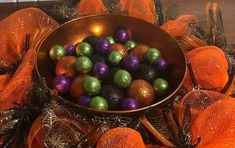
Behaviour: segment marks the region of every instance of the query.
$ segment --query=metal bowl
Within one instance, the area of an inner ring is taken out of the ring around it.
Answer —
[[[48,89],[51,89],[51,82],[55,75],[54,71],[55,67],[54,62],[50,58],[48,53],[50,49],[53,45],[58,44],[63,45],[67,43],[73,43],[75,44],[83,40],[86,36],[95,35],[100,37],[104,37],[108,36],[113,35],[116,30],[121,27],[127,28],[131,30],[133,38],[139,43],[145,44],[151,47],[154,47],[160,50],[162,55],[169,63],[169,70],[166,72],[165,77],[169,83],[170,87],[170,90],[168,94],[159,100],[148,106],[134,110],[112,111],[98,111],[93,109],[80,106],[72,103],[74,106],[84,110],[89,113],[116,114],[128,114],[137,113],[149,110],[155,107],[162,107],[167,105],[173,101],[172,97],[177,91],[181,86],[186,74],[186,62],[185,57],[182,50],[174,39],[167,33],[158,27],[154,25],[139,19],[127,16],[109,15],[103,16],[90,16],[76,19],[66,23],[57,28],[46,37],[42,41],[39,45],[38,49],[37,58],[37,71],[40,76],[45,78],[47,83]],[[68,96],[70,95],[65,95],[59,98],[65,101],[72,99]]]

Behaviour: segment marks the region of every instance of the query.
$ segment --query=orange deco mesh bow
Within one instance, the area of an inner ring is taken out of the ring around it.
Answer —
[[[38,40],[41,36],[49,31],[54,28],[58,26],[57,22],[56,22],[45,14],[45,13],[38,9],[34,8],[30,8],[24,9],[16,12],[2,21],[0,23],[0,39],[1,37],[0,46],[0,68],[5,68],[22,60],[21,64],[18,68],[12,78],[8,74],[4,74],[0,76],[0,110],[12,108],[15,106],[15,103],[21,104],[25,95],[27,90],[30,86],[32,71],[34,69],[36,52],[34,49]],[[31,37],[30,45],[29,49],[26,54],[24,48],[26,34],[30,35]]]

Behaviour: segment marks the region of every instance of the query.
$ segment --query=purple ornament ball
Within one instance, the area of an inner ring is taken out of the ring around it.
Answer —
[[[136,71],[138,69],[139,65],[139,60],[137,56],[133,55],[128,55],[124,57],[122,61],[122,64],[125,69],[129,71]]]
[[[55,89],[60,93],[65,93],[69,91],[71,83],[70,78],[64,75],[59,75],[57,76],[53,79],[52,84],[53,88]]]
[[[101,54],[106,55],[110,52],[111,45],[109,41],[106,39],[99,39],[96,44],[96,49],[95,47],[96,51],[95,49],[96,52]]]
[[[117,30],[115,34],[115,40],[118,42],[123,43],[127,41],[130,37],[129,36],[128,30],[121,28]]]
[[[73,43],[69,43],[65,45],[64,46],[65,51],[66,49],[66,54],[69,55],[75,55],[76,51],[75,45],[71,44]]]
[[[89,104],[92,98],[90,96],[86,95],[83,95],[79,97],[76,101],[77,104],[83,106],[87,107]]]
[[[168,65],[167,61],[165,59],[161,58],[157,64],[156,67],[157,71],[161,72],[165,71]]]
[[[139,104],[138,101],[132,98],[129,97],[127,98],[123,100],[122,100],[121,104],[121,108],[125,110],[131,110],[138,109],[139,108]]]
[[[96,63],[93,67],[93,73],[97,78],[102,79],[106,79],[104,78],[108,77],[109,73],[109,67],[104,63]]]

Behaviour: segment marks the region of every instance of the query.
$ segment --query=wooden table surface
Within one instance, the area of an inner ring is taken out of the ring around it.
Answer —
[[[217,0],[219,3],[222,13],[224,24],[225,32],[229,42],[231,43],[235,43],[235,11],[234,13],[235,5],[235,0]],[[198,18],[204,18],[205,16],[205,9],[206,3],[210,0],[178,0],[177,4],[175,0],[162,0],[163,3],[176,3],[178,6],[180,15],[181,14],[194,14],[198,16],[200,17]],[[0,3],[0,20],[1,20],[9,15],[13,12],[19,9],[34,6],[40,6],[46,4],[50,4],[53,2],[33,2],[31,3],[26,2],[22,3]]]

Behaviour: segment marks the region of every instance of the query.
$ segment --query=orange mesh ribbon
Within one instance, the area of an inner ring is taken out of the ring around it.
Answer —
[[[204,110],[194,121],[192,125],[191,130],[194,142],[198,136],[202,137],[201,138],[201,143],[197,146],[200,148],[216,148],[214,147],[226,148],[235,147],[235,143],[234,139],[235,135],[235,102],[234,98],[230,98],[219,101],[218,101]]]
[[[35,61],[35,50],[31,49],[27,52],[27,53],[22,63],[14,75],[11,79],[8,84],[7,83],[0,93],[0,109],[2,110],[12,108],[16,105],[13,103],[16,103],[21,104],[26,93],[26,92],[30,86],[32,71],[34,67]]]
[[[139,132],[136,131],[132,129],[124,127],[119,127],[110,130],[104,133],[99,140],[97,144],[96,148],[105,148],[107,147],[122,148],[126,147],[131,148],[145,148],[145,146],[142,138]]]
[[[223,100],[228,98],[230,97],[223,94],[219,93],[215,91],[201,90],[194,90],[192,91],[191,91],[184,96],[182,100],[179,104],[175,104],[176,113],[178,114],[179,119],[180,123],[183,119],[184,109],[187,103],[188,104],[190,105],[190,109],[192,116],[191,114],[192,119],[194,119],[204,111],[207,107],[220,100]]]
[[[102,2],[102,0],[95,0],[97,1],[91,0],[82,0],[77,4],[76,8],[79,14],[80,13],[82,15],[95,15],[108,14],[108,10],[107,9]]]
[[[0,39],[1,37],[0,46],[0,68],[6,68],[18,62],[21,62],[15,73],[11,76],[7,74],[0,75],[0,117],[0,134],[7,135],[0,138],[0,145],[10,133],[4,133],[4,131],[14,130],[20,120],[16,117],[17,109],[11,109],[23,104],[25,97],[26,99],[27,92],[31,85],[32,75],[34,68],[36,60],[36,51],[35,49],[39,40],[50,31],[58,26],[57,22],[50,18],[49,16],[39,9],[35,8],[28,8],[17,11],[2,21],[0,23]],[[25,41],[26,35],[30,35],[29,46],[27,52],[24,45]]]
[[[118,9],[123,11],[127,13],[129,16],[136,17],[140,19],[142,19],[151,23],[155,23],[156,21],[155,7],[154,7],[155,5],[153,0],[120,0],[120,7]]]
[[[193,22],[198,23],[198,18],[196,16],[192,15],[182,15],[180,16],[174,20],[169,20],[161,26],[161,30],[162,29],[167,32],[172,36],[174,37],[179,36],[181,36],[189,34],[189,24]]]
[[[155,5],[153,0],[120,0],[119,3],[115,9],[114,12],[116,14],[123,14],[123,12],[128,15],[142,19],[151,23],[156,23]],[[77,4],[76,8],[79,13],[83,15],[96,15],[109,14],[109,12],[102,1],[103,0],[96,0],[94,3],[94,0],[82,0]]]
[[[17,60],[23,59],[21,64],[11,79],[8,75],[1,75],[0,78],[1,85],[0,86],[0,110],[3,110],[15,107],[15,103],[21,104],[26,93],[30,85],[31,80],[32,70],[34,69],[36,52],[34,48],[39,39],[35,36],[40,36],[41,32],[46,28],[50,30],[58,26],[56,22],[45,14],[45,13],[38,9],[34,8],[29,8],[27,9],[23,9],[16,12],[11,15],[2,21],[0,23],[0,36],[1,40],[0,45],[0,60],[2,63],[6,63],[10,65],[17,62]],[[24,58],[23,57],[25,53],[24,49],[25,39],[26,34],[30,34],[32,39],[30,43],[30,48],[26,54]],[[0,64],[0,68],[4,65]]]
[[[228,80],[228,74],[227,72],[228,68],[228,64],[225,56],[222,50],[217,47],[213,46],[202,46],[204,47],[200,47],[188,52],[186,55],[188,61],[192,66],[192,70],[196,80],[197,84],[205,88],[205,89],[216,90],[220,90],[224,87]],[[184,87],[189,88],[187,89],[192,88],[192,84],[191,79],[189,73],[188,73],[184,82]]]

